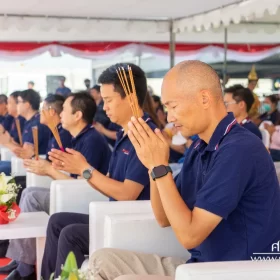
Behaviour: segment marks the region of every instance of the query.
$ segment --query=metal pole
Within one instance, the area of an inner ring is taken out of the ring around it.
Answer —
[[[225,88],[227,76],[227,58],[228,42],[228,32],[227,27],[225,27],[224,32],[224,55],[223,72],[223,87]]]
[[[173,30],[173,20],[170,20],[170,31],[169,29],[170,37],[170,42],[169,46],[170,52],[170,68],[174,67],[175,63],[175,56],[176,40],[175,42],[176,38],[176,35],[174,31]]]

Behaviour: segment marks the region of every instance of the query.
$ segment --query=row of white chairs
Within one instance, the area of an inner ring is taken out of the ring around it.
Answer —
[[[90,218],[90,242],[89,255],[101,248],[116,248],[147,253],[157,254],[161,256],[170,256],[183,258],[187,260],[190,256],[189,252],[180,245],[175,236],[171,228],[160,228],[157,223],[153,214],[150,201],[129,201],[109,202],[107,197],[95,190],[84,180],[53,180],[46,176],[39,176],[26,172],[20,159],[11,156],[13,174],[17,176],[27,176],[27,187],[36,186],[50,188],[50,214],[61,212],[71,212],[89,214]],[[211,279],[220,280],[230,280],[237,279],[241,280],[254,279],[258,280],[263,279],[279,279],[280,275],[280,268],[278,262],[263,262],[243,261],[241,262],[224,262],[208,263],[190,264],[179,266],[176,272],[176,280],[207,280]],[[84,261],[83,269],[87,269],[88,261]]]

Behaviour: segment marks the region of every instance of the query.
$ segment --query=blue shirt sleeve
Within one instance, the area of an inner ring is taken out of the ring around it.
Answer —
[[[252,185],[257,175],[254,170],[254,164],[248,154],[247,146],[245,145],[236,147],[236,149],[231,145],[227,145],[218,149],[216,157],[214,159],[214,163],[211,169],[207,171],[202,188],[198,191],[196,199],[195,207],[201,208],[205,210],[213,213],[225,219],[229,216],[229,215],[237,206],[248,184]]]
[[[14,121],[14,117],[10,116],[12,115],[9,115],[5,116],[5,117],[2,123],[3,126],[6,131],[10,132],[12,125]]]

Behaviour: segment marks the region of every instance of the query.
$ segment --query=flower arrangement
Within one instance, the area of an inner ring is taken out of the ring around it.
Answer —
[[[16,201],[17,196],[18,192],[21,187],[16,185],[14,178],[10,179],[9,177],[6,177],[4,173],[1,173],[0,176],[0,224],[7,224],[11,221],[13,221],[17,218],[20,213],[20,209],[17,204]]]
[[[78,269],[76,258],[73,252],[70,252],[67,257],[64,265],[62,265],[62,270],[60,276],[54,280],[56,280],[95,280],[100,268],[100,264],[93,264],[93,270],[89,270],[89,269],[86,270]],[[50,276],[50,280],[54,279],[54,273]]]

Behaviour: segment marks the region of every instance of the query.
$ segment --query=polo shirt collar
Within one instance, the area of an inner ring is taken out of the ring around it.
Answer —
[[[91,128],[93,127],[91,126],[93,125],[90,124],[86,125],[82,131],[75,137],[72,138],[73,141],[74,139],[74,141],[78,139],[84,134]]]
[[[226,135],[229,133],[233,126],[237,124],[237,122],[233,115],[234,114],[230,112],[218,125],[215,130],[211,138],[210,139],[209,143],[206,147],[205,150],[206,151],[214,151],[218,149],[220,143],[224,137]],[[196,149],[200,150],[203,142],[206,146],[206,144],[203,140],[198,140],[194,147]]]

